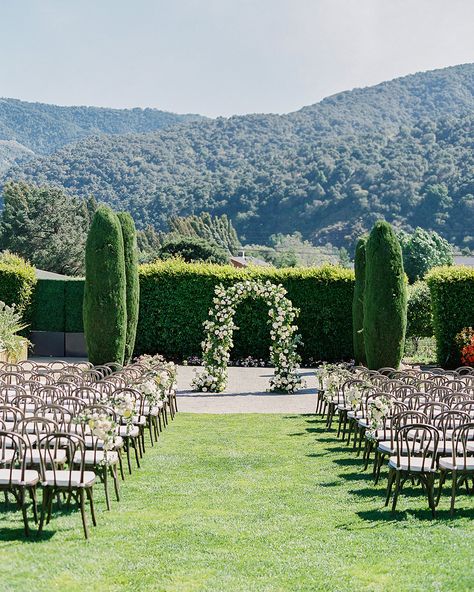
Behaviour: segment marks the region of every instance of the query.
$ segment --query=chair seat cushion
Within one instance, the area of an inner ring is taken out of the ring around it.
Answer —
[[[389,467],[399,470],[417,472],[436,472],[437,468],[436,463],[432,466],[433,459],[429,457],[419,457],[415,456],[405,457],[400,457],[400,464],[398,464],[397,456],[391,456],[389,462]]]
[[[39,480],[39,475],[37,471],[33,470],[25,470],[23,474],[22,469],[13,469],[11,472],[10,469],[0,469],[0,485],[6,485],[10,484],[15,485],[22,485],[33,486],[37,484]]]
[[[439,467],[443,469],[448,470],[474,471],[474,457],[468,457],[465,459],[462,457],[456,457],[454,463],[451,455],[446,457],[441,457],[439,460]]]
[[[52,464],[52,462],[57,465],[66,463],[67,459],[67,454],[66,450],[61,449],[51,450],[51,453],[47,453],[43,450],[33,449],[25,454],[25,459],[28,464],[40,464],[41,456],[46,464]]]
[[[93,466],[102,463],[104,459],[105,453],[103,450],[87,450],[84,455],[85,459],[85,465]],[[116,464],[118,461],[118,453],[114,451],[107,451],[107,458],[108,464]],[[82,455],[79,450],[75,455],[73,461],[76,464],[80,464]]]
[[[81,471],[58,470],[54,471],[48,469],[45,473],[45,478],[42,485],[51,486],[64,487],[66,488],[70,486],[75,487],[83,486],[88,487],[92,486],[95,481],[96,477],[95,473],[92,471],[84,471],[82,482],[81,479]]]
[[[119,426],[119,435],[123,437],[129,436],[132,437],[138,437],[140,432],[139,433],[139,428],[136,426]]]
[[[395,451],[395,445],[389,440],[385,440],[387,441],[380,441],[378,444],[378,450],[381,452],[388,454],[393,454]]]

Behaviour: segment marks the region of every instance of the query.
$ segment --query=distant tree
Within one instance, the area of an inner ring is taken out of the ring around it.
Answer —
[[[228,263],[229,258],[226,251],[214,244],[208,242],[202,239],[191,237],[183,237],[166,241],[160,249],[159,254],[160,258],[180,257],[188,262],[199,261],[203,261],[212,263],[223,264]]]
[[[432,268],[439,265],[452,265],[454,261],[453,258],[453,247],[435,231],[427,231],[418,227],[413,234],[408,234],[402,231],[399,236],[403,254],[404,268],[411,284],[422,277]]]
[[[171,236],[193,237],[203,239],[220,247],[227,250],[229,254],[233,254],[240,248],[240,243],[236,231],[228,217],[224,214],[221,216],[211,216],[208,212],[204,212],[199,215],[194,215],[186,217],[173,217],[168,220]]]
[[[51,186],[37,186],[32,184],[9,182],[3,187],[3,197],[4,205],[0,220],[0,248],[9,250],[27,259],[35,266],[49,271],[71,275],[81,274],[84,270],[84,252],[89,219],[86,203],[76,197],[71,197],[62,189]]]
[[[159,257],[159,252],[164,239],[162,233],[157,232],[155,228],[151,225],[148,225],[142,230],[137,231],[137,243],[139,255],[139,261],[142,263],[147,263]]]

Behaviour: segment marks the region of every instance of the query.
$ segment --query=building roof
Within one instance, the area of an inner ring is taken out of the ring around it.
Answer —
[[[250,265],[267,267],[271,267],[271,264],[263,260],[252,257],[242,256],[233,256],[229,258],[231,263],[232,264],[239,267],[246,267]]]
[[[37,279],[41,279],[60,280],[68,279],[70,276],[68,276],[44,270],[39,269],[35,269],[36,277]]]

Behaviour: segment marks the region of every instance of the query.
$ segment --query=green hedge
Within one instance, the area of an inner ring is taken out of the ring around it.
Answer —
[[[212,304],[215,286],[220,283],[227,285],[249,278],[267,280],[284,285],[293,304],[300,309],[300,315],[297,323],[304,342],[301,353],[305,361],[348,359],[353,356],[351,311],[354,285],[354,275],[352,271],[332,266],[290,269],[257,268],[240,270],[231,267],[208,264],[188,264],[178,261],[169,261],[140,266],[141,301],[136,348],[137,353],[156,352],[178,359],[201,354],[201,342],[204,336],[202,324],[208,318],[208,311]],[[251,356],[267,358],[269,345],[268,311],[263,302],[250,300],[239,305],[235,321],[240,330],[235,333],[233,358]]]
[[[21,312],[26,323],[31,323],[31,316],[32,312],[31,305],[32,297],[36,282],[35,269],[20,257],[6,253],[0,255],[0,300],[9,305],[15,304],[19,312]]]
[[[456,334],[466,326],[474,326],[474,269],[463,266],[441,267],[431,270],[426,277],[430,290],[432,305],[434,329],[437,345],[437,360],[440,365],[448,367],[455,367],[460,365],[460,353],[455,341]]]
[[[55,279],[39,279],[33,296],[32,319],[31,329],[40,331],[83,332],[82,308],[84,285],[84,279],[68,278],[67,280]]]
[[[407,324],[407,338],[417,337],[432,337],[434,333],[431,305],[431,298],[429,286],[425,281],[417,281],[413,284],[408,286]]]

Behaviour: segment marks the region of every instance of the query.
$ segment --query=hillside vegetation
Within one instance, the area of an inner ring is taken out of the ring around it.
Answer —
[[[401,78],[372,87],[341,93],[288,115],[253,115],[194,121],[148,133],[91,137],[64,147],[51,155],[37,157],[10,169],[8,177],[61,184],[83,197],[93,193],[97,199],[130,211],[140,228],[150,224],[162,230],[170,216],[187,215],[204,211],[228,215],[236,227],[241,241],[263,244],[275,233],[291,234],[297,231],[316,244],[352,245],[354,239],[381,217],[409,231],[416,227],[433,229],[458,246],[474,247],[474,64],[468,64]]]

